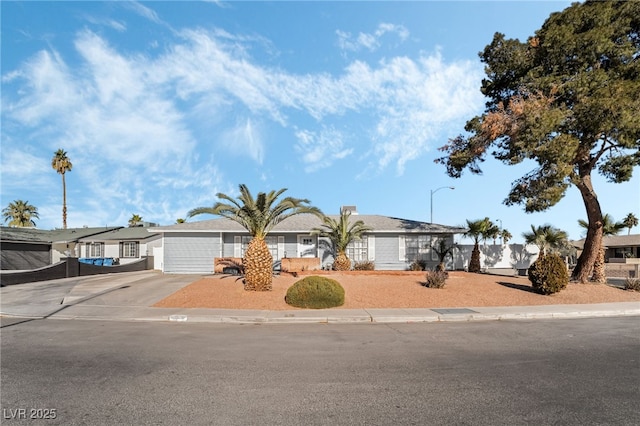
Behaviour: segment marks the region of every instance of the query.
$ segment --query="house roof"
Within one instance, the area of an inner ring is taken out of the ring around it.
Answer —
[[[0,239],[3,241],[22,242],[56,243],[75,242],[82,238],[116,229],[119,227],[70,228],[66,229],[44,230],[33,228],[1,227]]]
[[[0,240],[10,242],[33,243],[50,244],[51,240],[49,231],[32,228],[8,227],[0,227]]]
[[[96,234],[79,239],[80,242],[93,241],[111,241],[134,240],[139,240],[150,239],[161,234],[158,232],[154,232],[155,227],[148,227],[137,226],[133,227],[123,227]]]
[[[462,233],[466,232],[466,228],[442,225],[377,215],[360,215],[352,216],[351,221],[361,220],[367,225],[372,227],[375,233],[419,233],[442,234]],[[247,232],[242,226],[226,217],[202,221],[189,222],[162,227],[153,228],[154,231],[170,233],[177,232]],[[320,227],[322,223],[317,216],[310,214],[300,214],[288,218],[274,227],[272,232],[279,233],[308,233],[311,229]],[[340,215],[327,215],[337,220]]]
[[[640,246],[640,234],[634,234],[630,235],[623,235],[607,236],[603,237],[603,246],[608,248],[623,247],[627,247]],[[581,239],[573,242],[574,247],[579,249],[583,249],[584,245],[585,239]]]

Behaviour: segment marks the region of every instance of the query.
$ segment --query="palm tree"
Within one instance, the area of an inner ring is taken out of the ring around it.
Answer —
[[[176,224],[181,224],[186,222],[187,221],[183,218],[179,218],[177,219],[176,220]]]
[[[594,264],[593,275],[591,279],[595,282],[602,283],[606,282],[605,263],[605,246],[601,243],[598,255],[598,258]],[[624,222],[615,222],[609,214],[605,214],[603,217],[602,228],[602,233],[603,237],[617,235],[623,229],[627,227]],[[581,219],[578,222],[580,226],[586,229],[589,227],[588,222]]]
[[[15,200],[2,210],[2,212],[5,222],[9,221],[9,226],[16,227],[35,227],[36,224],[33,218],[40,218],[36,207],[28,203],[28,201],[19,200]]]
[[[539,249],[542,257],[551,251],[558,251],[563,248],[568,244],[568,234],[564,231],[547,224],[536,227],[531,224],[531,232],[526,232],[522,234],[527,244],[535,244]]]
[[[133,214],[131,218],[129,219],[128,224],[129,227],[134,227],[139,225],[142,221],[142,217],[137,214]]]
[[[464,236],[474,239],[474,244],[468,270],[471,272],[480,272],[481,269],[480,258],[479,242],[488,238],[492,238],[499,233],[499,229],[496,225],[492,223],[487,216],[483,219],[473,221],[467,220],[467,225],[468,229]]]
[[[340,215],[339,221],[327,216],[322,216],[322,228],[313,228],[312,233],[329,238],[333,245],[336,255],[333,264],[333,270],[343,271],[351,269],[351,261],[346,254],[347,246],[354,240],[361,239],[363,234],[368,231],[373,230],[373,228],[364,224],[363,220],[358,220],[352,223],[348,222],[352,212],[348,210],[343,210]]]
[[[628,235],[630,235],[631,229],[639,224],[639,220],[638,219],[633,213],[629,213],[621,223],[627,228],[628,228]]]
[[[51,163],[53,169],[62,176],[63,196],[63,204],[62,213],[63,225],[63,229],[67,229],[67,217],[66,194],[66,190],[65,173],[72,170],[72,164],[68,157],[66,152],[62,149],[58,149],[55,153]]]
[[[434,244],[431,248],[437,255],[439,259],[439,262],[437,266],[436,270],[441,271],[445,271],[446,268],[445,263],[446,257],[450,254],[453,258],[453,252],[457,247],[456,243],[451,245],[447,247],[445,239],[440,238],[437,243],[438,244]]]
[[[507,229],[503,229],[500,233],[500,234],[503,244],[507,244],[509,240],[511,240],[513,236],[512,235]]]
[[[201,214],[210,214],[222,216],[239,224],[248,231],[252,238],[244,255],[243,262],[245,273],[245,290],[254,291],[270,291],[272,287],[272,275],[273,259],[265,239],[268,233],[279,223],[292,216],[305,213],[309,213],[321,216],[321,212],[317,207],[308,206],[309,200],[287,197],[278,201],[278,197],[284,193],[286,189],[265,193],[259,192],[255,200],[246,185],[239,184],[240,195],[236,200],[223,193],[218,193],[217,197],[224,201],[218,201],[211,207],[198,207],[188,212],[188,216],[192,217]]]

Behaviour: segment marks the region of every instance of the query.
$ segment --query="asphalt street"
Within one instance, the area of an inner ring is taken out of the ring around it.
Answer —
[[[447,425],[640,425],[640,325],[638,317],[610,318],[428,323],[416,324],[234,324],[102,321],[3,318],[1,353],[2,424],[95,425]]]

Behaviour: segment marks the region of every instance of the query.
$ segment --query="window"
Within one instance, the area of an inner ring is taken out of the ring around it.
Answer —
[[[428,235],[406,235],[405,238],[405,260],[411,262],[417,260],[429,260],[431,237]]]
[[[265,240],[273,258],[275,260],[279,259],[278,254],[278,236],[266,236]],[[253,237],[249,236],[242,236],[241,248],[241,252],[240,257],[244,258],[246,252],[248,248],[249,243]]]
[[[104,243],[87,243],[86,246],[87,257],[94,258],[99,258],[104,257]]]
[[[129,241],[127,242],[122,242],[120,245],[120,257],[125,258],[135,258],[139,257],[139,242],[135,241]]]
[[[358,240],[353,240],[347,247],[346,253],[349,259],[353,261],[359,262],[368,260],[368,240],[366,234]]]

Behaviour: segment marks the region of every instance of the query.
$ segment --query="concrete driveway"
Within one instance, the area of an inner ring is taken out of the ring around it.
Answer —
[[[16,316],[35,317],[47,317],[76,304],[91,300],[91,305],[132,307],[136,306],[149,307],[158,301],[200,278],[200,275],[166,275],[156,271],[143,271],[127,273],[109,274],[72,278],[14,285],[0,288],[0,314]]]

